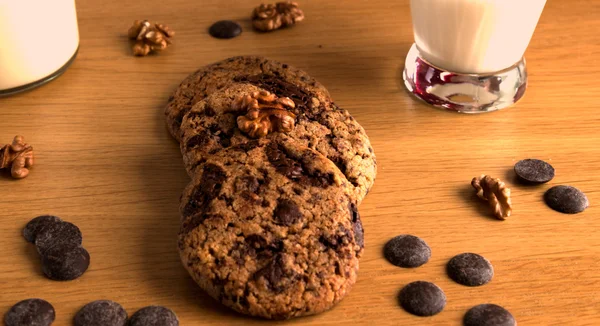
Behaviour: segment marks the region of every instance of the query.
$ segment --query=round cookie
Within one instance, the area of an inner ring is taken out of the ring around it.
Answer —
[[[357,200],[359,204],[373,185],[377,170],[376,158],[367,135],[358,122],[345,110],[339,108],[332,104],[326,103],[318,106],[319,109],[308,114],[297,107],[290,110],[296,116],[294,129],[285,135],[302,145],[318,151],[336,164],[351,184]],[[246,113],[231,109],[233,102],[239,97],[263,90],[250,84],[234,84],[227,89],[216,92],[196,104],[189,113],[185,116],[181,125],[182,135],[181,148],[186,168],[191,176],[194,172],[195,167],[203,162],[213,154],[225,148],[247,142],[252,139],[237,127],[237,117]],[[267,134],[266,138],[274,139],[283,137],[281,133],[275,132]],[[282,96],[289,97],[291,93],[281,92]]]
[[[196,282],[211,296],[225,305],[241,313],[272,319],[284,319],[322,312],[332,307],[349,292],[357,277],[358,259],[363,249],[363,231],[359,215],[348,189],[347,181],[333,163],[315,151],[302,147],[290,140],[273,141],[261,139],[230,147],[209,158],[198,168],[196,177],[185,190],[181,202],[182,223],[178,245],[182,263]]]
[[[165,111],[168,129],[173,137],[179,141],[181,137],[180,130],[181,122],[184,116],[195,104],[215,91],[227,88],[232,84],[240,82],[253,84],[275,93],[277,89],[283,89],[287,88],[296,90],[295,95],[292,99],[299,104],[303,101],[302,97],[314,97],[323,103],[331,101],[328,90],[305,72],[291,66],[259,56],[236,56],[208,65],[191,74],[183,80],[168,101]],[[310,108],[301,107],[301,109],[309,111]],[[299,86],[302,90],[296,91]]]

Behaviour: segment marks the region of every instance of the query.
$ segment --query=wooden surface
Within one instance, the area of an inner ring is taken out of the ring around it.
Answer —
[[[600,65],[600,2],[584,0],[549,0],[527,53],[530,81],[525,97],[513,108],[471,117],[432,109],[412,99],[401,86],[400,69],[412,41],[408,1],[361,0],[349,1],[302,1],[307,21],[291,29],[260,35],[251,30],[248,16],[257,1],[115,1],[77,1],[82,48],[76,61],[63,77],[43,87],[14,97],[0,99],[0,142],[8,142],[19,133],[35,148],[36,165],[28,178],[17,182],[3,175],[0,179],[0,313],[19,300],[31,297],[46,298],[57,310],[56,325],[69,325],[77,309],[95,299],[112,299],[122,304],[131,314],[143,305],[158,304],[170,307],[178,314],[182,325],[258,325],[266,322],[237,315],[220,306],[196,287],[179,262],[176,246],[178,226],[178,198],[187,181],[178,147],[165,130],[163,107],[172,91],[186,75],[201,66],[233,55],[260,54],[303,68],[326,85],[338,104],[349,110],[367,130],[378,157],[379,172],[375,186],[360,208],[366,231],[366,251],[361,261],[359,279],[352,292],[331,312],[286,322],[295,325],[458,325],[467,309],[477,304],[490,302],[502,305],[512,312],[520,325],[600,325],[600,108],[598,104]],[[20,229],[34,216],[53,213],[80,226],[93,262],[81,279],[63,284],[43,278],[34,247],[23,240]],[[132,20],[145,18],[166,23],[176,31],[175,45],[159,56],[133,58],[125,34]],[[442,313],[430,318],[419,318],[402,311],[395,297],[403,285],[416,280],[434,281],[445,291],[449,302]],[[484,173],[503,178],[513,190],[514,215],[502,223],[489,217],[486,205],[476,200],[469,184],[472,177]],[[486,256],[496,268],[492,283],[473,289],[452,282],[444,272],[445,263],[455,254],[472,251]],[[404,232],[425,238],[433,252],[430,262],[416,270],[393,267],[382,256],[382,247],[388,239]],[[542,201],[543,191],[555,184],[570,184],[585,191],[592,206],[580,215],[564,215],[548,209]],[[536,188],[516,185],[511,168],[517,160],[532,157],[548,160],[556,169],[556,178],[548,184]],[[207,36],[207,26],[219,19],[241,20],[245,32],[237,39],[219,40]]]

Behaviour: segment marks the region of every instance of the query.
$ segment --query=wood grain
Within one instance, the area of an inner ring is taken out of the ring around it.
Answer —
[[[253,325],[265,322],[237,315],[220,306],[197,288],[180,264],[176,248],[179,195],[188,181],[177,146],[164,127],[163,106],[178,82],[198,67],[231,56],[243,54],[265,55],[305,69],[327,86],[339,105],[351,111],[370,136],[378,158],[379,172],[375,187],[360,208],[365,225],[367,246],[357,284],[347,298],[329,313],[285,322],[297,325],[458,325],[469,307],[490,301],[510,309],[520,325],[600,325],[600,146],[600,109],[598,105],[600,62],[600,1],[549,1],[526,54],[531,82],[525,96],[515,107],[488,114],[470,116],[438,111],[416,101],[401,87],[400,70],[413,38],[407,0],[303,1],[306,20],[294,28],[267,34],[253,33],[248,17],[256,1],[239,0],[107,1],[78,1],[81,44],[79,56],[67,73],[54,82],[33,91],[0,100],[0,141],[7,142],[20,133],[34,146],[37,162],[29,177],[19,182],[0,176],[0,313],[23,298],[43,297],[57,308],[56,325],[69,325],[77,309],[95,299],[111,299],[121,303],[130,313],[149,304],[165,305],[177,312],[182,325]],[[79,225],[84,235],[84,244],[93,257],[90,269],[81,279],[61,284],[43,278],[34,248],[20,236],[21,229],[30,218],[49,212]],[[177,32],[174,46],[159,56],[133,58],[125,35],[131,21],[144,18],[167,23]],[[416,280],[434,281],[445,291],[449,301],[443,312],[429,319],[411,316],[398,307],[396,296],[403,285]],[[503,223],[489,218],[485,204],[476,200],[468,182],[481,172],[503,178],[513,190],[514,215]],[[431,262],[417,269],[399,269],[384,261],[381,251],[386,240],[402,232],[417,235],[429,242],[433,252]],[[445,274],[444,265],[453,255],[463,252],[476,252],[490,259],[496,270],[492,283],[471,289],[452,282]],[[592,206],[580,215],[564,215],[548,209],[542,201],[543,191],[555,184],[569,184],[584,190]],[[517,160],[532,157],[548,160],[557,169],[555,180],[538,188],[516,185],[511,168]],[[219,19],[241,20],[245,32],[238,38],[224,41],[208,37],[207,26]]]

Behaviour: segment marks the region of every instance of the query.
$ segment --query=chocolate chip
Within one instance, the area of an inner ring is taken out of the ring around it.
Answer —
[[[418,237],[411,235],[400,235],[393,238],[386,243],[384,247],[384,256],[389,262],[396,266],[407,268],[415,268],[427,263],[431,255],[431,249],[425,241]]]
[[[544,200],[549,207],[559,212],[569,214],[574,214],[582,212],[589,206],[589,200],[585,194],[577,188],[570,186],[559,185],[548,189],[544,195]]]
[[[440,312],[444,309],[446,302],[446,297],[441,288],[432,283],[424,281],[418,281],[407,284],[400,292],[399,297],[400,305],[409,313],[419,316],[432,316]]]
[[[273,214],[274,222],[280,225],[289,226],[296,223],[301,220],[303,216],[298,207],[292,200],[283,199],[278,202],[278,204]]]
[[[276,254],[266,266],[256,272],[254,278],[257,279],[262,278],[268,282],[268,286],[270,290],[276,293],[280,293],[291,286],[299,279],[299,275],[290,270],[286,270],[285,265],[284,259],[282,254]]]
[[[538,184],[545,183],[553,179],[555,174],[554,168],[549,164],[541,160],[535,159],[525,159],[515,163],[514,170],[520,181],[524,183],[531,184]]]
[[[63,221],[59,217],[50,215],[44,215],[36,217],[27,223],[23,230],[23,235],[26,240],[31,243],[34,243],[37,235],[41,231],[47,227],[52,224],[58,223]]]
[[[197,185],[182,213],[186,217],[193,215],[203,210],[203,208],[219,195],[221,191],[222,184],[226,179],[225,171],[219,166],[212,164],[208,164],[204,166],[199,185]]]
[[[446,269],[448,274],[451,279],[460,284],[468,286],[479,286],[488,283],[492,278],[494,274],[493,267],[489,261],[482,256],[474,253],[463,253],[453,257],[447,264]]]
[[[517,324],[511,313],[502,307],[494,304],[480,304],[470,309],[465,315],[463,321],[464,326],[516,326]]]
[[[356,243],[360,248],[364,248],[364,231],[360,215],[355,204],[351,203],[349,206],[352,223],[353,227],[354,237]]]
[[[48,326],[52,324],[55,319],[55,311],[52,305],[48,302],[42,299],[26,299],[15,304],[6,314],[4,320],[5,326]]]
[[[69,222],[62,221],[62,222],[51,224],[49,225],[38,233],[35,240],[35,244],[39,253],[43,255],[44,252],[53,248],[54,247],[67,247],[71,248],[80,246],[82,243],[82,235],[80,229],[75,225]]]
[[[186,145],[187,149],[190,149],[202,146],[208,143],[210,135],[207,131],[202,131],[187,140]]]
[[[173,311],[165,307],[159,306],[149,306],[141,309],[136,312],[130,319],[129,326],[178,326],[179,322],[177,317]]]
[[[254,249],[256,250],[263,249],[267,247],[267,240],[263,237],[257,234],[253,234],[246,237],[245,241],[249,247]]]
[[[43,273],[49,278],[53,280],[64,281],[73,280],[79,277],[88,269],[90,262],[90,258],[89,253],[83,247],[56,246],[44,252],[41,259]]]
[[[229,39],[238,36],[242,33],[242,29],[240,25],[233,21],[226,20],[222,20],[217,22],[210,26],[209,31],[210,35],[216,38],[225,39]]]
[[[119,304],[113,301],[107,300],[97,300],[89,303],[82,307],[77,313],[74,318],[74,326],[127,326],[127,314],[124,308]]]

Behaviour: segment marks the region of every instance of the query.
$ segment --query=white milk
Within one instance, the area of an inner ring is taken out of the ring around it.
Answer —
[[[488,73],[497,72],[511,66],[516,63],[522,58],[534,31],[545,4],[547,0],[411,0],[411,11],[413,23],[415,42],[422,57],[434,65],[452,72],[467,73]]]
[[[75,4],[75,0],[0,0],[0,91],[17,87],[41,80],[54,73],[62,67],[74,56],[79,44],[79,38]]]

